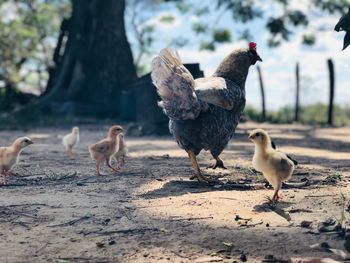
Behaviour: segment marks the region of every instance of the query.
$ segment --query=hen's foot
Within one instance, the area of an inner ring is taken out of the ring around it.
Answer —
[[[201,173],[195,173],[190,177],[190,181],[191,180],[197,179],[199,183],[200,182],[207,183],[211,183],[216,182],[216,181],[208,177],[203,176]]]
[[[224,165],[223,161],[219,159],[220,160],[215,160],[217,161],[213,164],[207,167],[207,168],[214,169],[218,168],[227,169]]]

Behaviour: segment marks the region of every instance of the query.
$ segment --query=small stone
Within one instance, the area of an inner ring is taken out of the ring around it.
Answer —
[[[106,245],[102,242],[96,242],[96,246],[99,248],[102,248]]]
[[[110,245],[113,245],[117,243],[113,240],[112,240],[111,241],[110,240],[108,244]]]
[[[301,222],[300,227],[305,228],[310,228],[312,223],[312,221],[309,221],[305,220]]]
[[[323,248],[328,249],[330,248],[330,245],[326,242],[322,242],[320,246]]]
[[[247,256],[245,254],[241,254],[240,256],[240,260],[243,262],[247,262]]]
[[[206,257],[202,257],[195,260],[196,263],[200,263],[213,262],[219,262],[223,261],[223,258],[222,258],[218,256],[204,256]]]

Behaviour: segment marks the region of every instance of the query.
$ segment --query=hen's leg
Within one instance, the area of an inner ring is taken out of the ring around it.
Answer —
[[[219,156],[215,157],[216,156],[213,156],[216,161],[216,162],[208,167],[207,168],[215,169],[218,168],[227,169],[224,165],[223,161],[221,160]]]
[[[189,178],[192,180],[196,178],[200,182],[212,182],[212,180],[203,176],[201,172],[197,161],[196,156],[194,152],[190,150],[189,152],[188,150],[189,159],[190,157],[191,162],[194,172],[194,174]]]
[[[106,159],[106,163],[107,165],[113,172],[118,173],[119,171],[119,169],[114,167],[110,164],[110,159]]]

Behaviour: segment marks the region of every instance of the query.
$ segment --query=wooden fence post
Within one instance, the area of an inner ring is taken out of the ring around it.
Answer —
[[[300,89],[300,83],[299,68],[299,64],[297,61],[296,66],[296,71],[295,69],[296,78],[296,93],[295,108],[295,112],[294,121],[297,122],[299,121],[299,111],[300,107],[299,103]]]
[[[262,74],[261,69],[259,65],[257,65],[257,68],[259,80],[261,93],[262,105],[262,119],[261,119],[264,123],[266,120],[266,113],[265,96],[264,87]]]
[[[327,61],[329,72],[329,78],[330,90],[328,113],[328,125],[332,126],[333,124],[333,113],[334,99],[335,83],[334,64],[332,60],[333,59],[328,59]]]

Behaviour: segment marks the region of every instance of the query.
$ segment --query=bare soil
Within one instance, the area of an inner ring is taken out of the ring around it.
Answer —
[[[126,138],[129,150],[124,171],[113,175],[108,169],[103,169],[104,176],[96,176],[94,165],[87,151],[88,145],[104,137],[108,126],[81,126],[81,143],[73,160],[69,158],[61,145],[61,138],[69,129],[43,128],[26,131],[0,131],[0,145],[7,145],[18,136],[29,135],[36,143],[23,151],[20,161],[13,171],[18,174],[9,179],[9,184],[0,186],[0,262],[215,262],[241,262],[247,258],[247,262],[260,262],[268,255],[273,255],[278,261],[299,258],[330,258],[342,262],[347,256],[343,239],[336,230],[321,228],[323,222],[330,218],[346,227],[350,216],[348,210],[350,189],[348,181],[350,177],[350,128],[324,129],[293,125],[273,125],[248,123],[240,125],[236,134],[222,155],[227,170],[215,170],[205,169],[212,161],[209,153],[203,151],[199,156],[199,162],[205,174],[216,178],[222,182],[208,185],[189,180],[191,167],[185,152],[169,137]],[[281,193],[283,199],[276,205],[266,204],[267,196],[272,197],[273,190],[264,187],[264,178],[252,169],[251,160],[254,148],[247,140],[247,132],[254,127],[262,127],[268,130],[281,151],[285,151],[300,162],[290,182]]]

